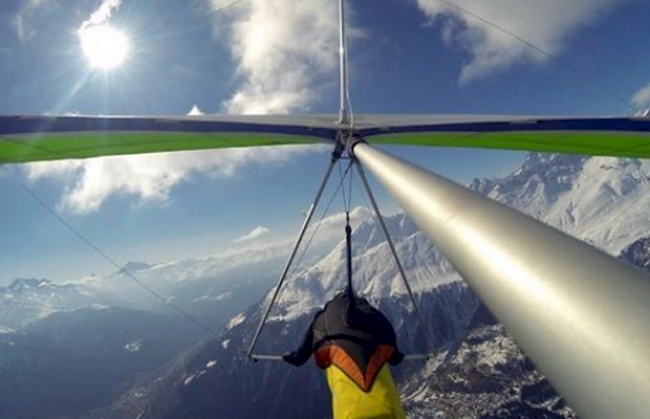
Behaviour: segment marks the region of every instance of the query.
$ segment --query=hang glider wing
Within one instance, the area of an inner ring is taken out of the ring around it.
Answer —
[[[264,116],[192,117],[127,117],[35,116],[2,116],[0,120],[0,164],[119,155],[210,149],[311,143],[332,140],[336,132],[335,124],[319,117]]]
[[[0,164],[132,154],[291,144],[330,143],[334,141],[340,128],[334,115],[298,115],[294,116],[268,115],[260,116],[148,117],[16,116],[0,116]],[[370,142],[376,144],[417,145],[425,146],[500,149],[650,158],[650,119],[642,117],[594,118],[559,118],[516,116],[419,115],[363,115],[355,117],[355,131]]]
[[[422,116],[395,117],[382,116],[366,121],[365,127],[359,129],[359,134],[373,143],[470,148],[500,149],[564,153],[573,154],[650,158],[650,118],[623,117],[619,118],[559,118],[537,117],[487,116]]]

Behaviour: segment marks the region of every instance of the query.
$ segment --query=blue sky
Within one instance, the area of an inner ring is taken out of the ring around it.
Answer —
[[[222,10],[231,0],[66,0],[10,0],[0,3],[0,114],[100,114],[171,115],[186,114],[195,107],[204,113],[336,113],[338,107],[337,4],[335,0],[244,0]],[[350,0],[350,75],[352,107],[355,113],[622,115],[650,107],[650,56],[648,52],[650,2],[638,0],[527,0],[451,0]],[[262,240],[277,240],[298,229],[327,163],[327,149],[276,148],[101,159],[0,168],[0,247],[1,285],[17,277],[42,277],[63,281],[115,270],[55,221],[22,187],[22,183],[97,246],[121,263],[137,259],[155,263],[209,253]],[[466,184],[473,178],[506,174],[523,158],[521,153],[472,150],[389,148],[393,152]],[[125,62],[110,71],[92,68],[81,48],[80,29],[105,24],[123,31],[130,45]],[[378,192],[382,207],[391,213],[397,210],[388,197]],[[493,26],[499,26],[543,50],[543,54]],[[258,239],[239,240],[255,231]],[[475,16],[464,14],[450,4],[466,9]],[[366,204],[357,192],[357,204]]]

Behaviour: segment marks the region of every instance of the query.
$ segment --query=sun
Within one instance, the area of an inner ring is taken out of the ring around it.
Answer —
[[[107,25],[98,25],[80,29],[79,34],[82,49],[85,56],[92,67],[104,70],[109,70],[121,66],[127,57],[129,50],[129,41],[125,34],[118,30]]]

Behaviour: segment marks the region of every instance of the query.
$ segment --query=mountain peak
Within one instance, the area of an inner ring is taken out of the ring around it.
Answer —
[[[490,180],[476,180],[471,183],[470,188],[480,193],[505,204],[523,211],[535,217],[540,217],[547,212],[563,194],[571,190],[577,177],[582,173],[588,157],[562,154],[528,153],[521,165],[510,174],[503,177]]]
[[[515,170],[515,174],[520,171],[523,172],[537,172],[541,171],[545,172],[549,170],[560,170],[570,168],[574,169],[581,168],[583,164],[589,157],[579,155],[565,154],[530,153],[528,153],[519,168]]]
[[[19,291],[25,291],[31,289],[49,287],[55,286],[53,282],[45,279],[27,278],[17,278],[6,288],[14,292]]]

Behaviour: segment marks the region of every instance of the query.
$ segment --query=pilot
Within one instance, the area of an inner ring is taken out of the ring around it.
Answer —
[[[328,384],[332,395],[333,419],[394,419],[404,419],[405,415],[399,397],[398,393],[387,364],[396,365],[401,362],[404,356],[397,348],[394,329],[386,317],[368,303],[366,299],[355,296],[351,289],[346,288],[325,305],[315,316],[306,333],[302,344],[296,351],[286,353],[282,358],[287,362],[297,366],[303,365],[313,353],[317,366],[325,370]]]

